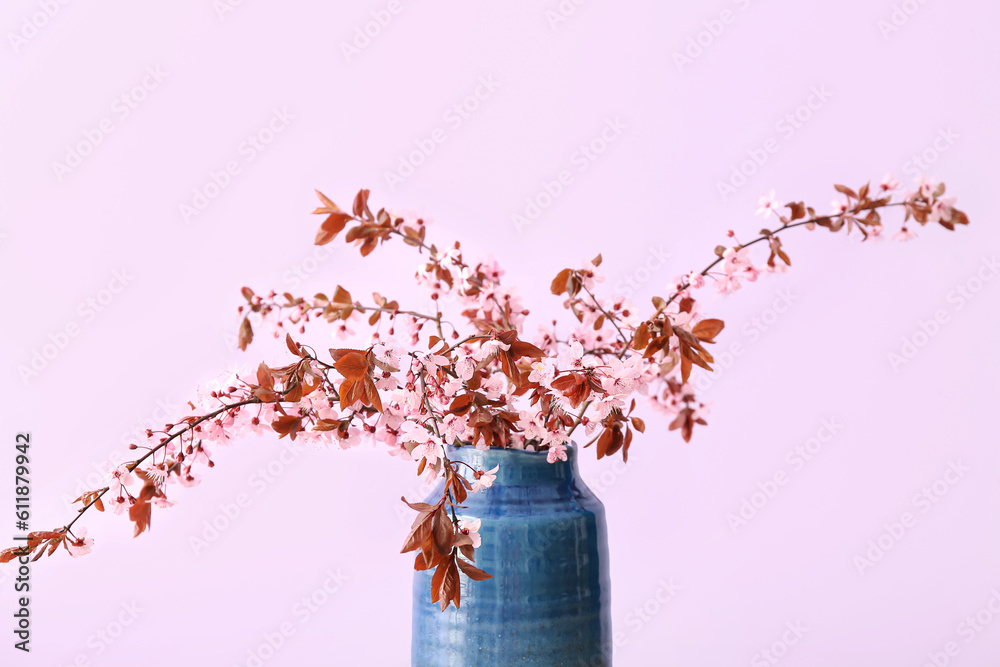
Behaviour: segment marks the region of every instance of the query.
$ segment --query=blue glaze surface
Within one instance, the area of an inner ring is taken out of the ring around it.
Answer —
[[[544,453],[497,449],[479,450],[470,447],[448,448],[448,457],[486,471],[500,465],[493,487],[477,494],[470,494],[458,518],[481,518],[482,546],[476,550],[477,566],[492,574],[494,578],[476,583],[461,575],[461,608],[443,611],[430,600],[431,571],[415,572],[413,594],[413,634],[411,658],[413,667],[461,667],[510,665],[554,667],[564,665],[595,667],[611,666],[610,588],[606,523],[603,505],[579,478],[575,447],[567,448],[568,461],[549,464]],[[440,484],[431,497],[438,497],[442,491]]]

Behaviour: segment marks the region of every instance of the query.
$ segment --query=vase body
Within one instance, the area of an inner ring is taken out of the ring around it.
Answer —
[[[481,519],[481,546],[476,549],[476,565],[494,576],[486,581],[472,581],[461,575],[461,608],[450,607],[444,612],[430,600],[432,570],[415,572],[413,592],[412,659],[413,667],[536,666],[605,667],[611,665],[610,586],[606,521],[603,505],[579,478],[575,447],[567,448],[567,460],[549,464],[544,453],[498,449],[479,450],[472,447],[448,448],[448,457],[484,471],[500,465],[493,487],[469,497],[457,511],[459,518]],[[437,498],[443,490],[441,484],[430,497]]]

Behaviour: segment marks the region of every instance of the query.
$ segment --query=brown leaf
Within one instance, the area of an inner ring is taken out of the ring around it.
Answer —
[[[460,476],[455,476],[456,483],[451,484],[454,496],[454,502],[458,504],[464,503],[468,496],[468,492],[465,486],[461,482],[457,482],[458,479],[465,479]]]
[[[806,210],[803,202],[793,202],[785,205],[791,210],[790,219],[792,221],[803,218],[806,216]]]
[[[427,540],[431,534],[431,527],[433,516],[432,512],[428,511],[426,512],[421,512],[415,519],[410,532],[405,540],[400,553],[406,553],[420,548]]]
[[[515,340],[510,343],[510,347],[508,351],[515,361],[521,357],[538,358],[542,358],[546,356],[543,350],[532,344],[519,340]]]
[[[600,459],[606,455],[613,442],[614,436],[613,432],[611,428],[605,428],[598,440],[597,445],[597,458]]]
[[[368,199],[371,191],[367,189],[361,189],[356,196],[353,205],[353,212],[356,217],[362,217],[363,215],[369,220],[374,219],[368,207]]]
[[[25,552],[23,547],[12,547],[0,551],[0,564],[9,562],[16,558],[30,554],[30,552]]]
[[[466,413],[472,406],[475,393],[467,393],[455,397],[449,407],[448,413],[459,415],[460,416]]]
[[[457,559],[458,566],[464,574],[474,581],[481,581],[489,579],[494,576],[461,559]]]
[[[272,429],[283,437],[288,434],[293,440],[296,432],[301,431],[302,419],[291,415],[283,415],[276,418],[271,424]]]
[[[567,283],[573,270],[566,268],[559,272],[553,280],[550,287],[551,292],[555,295],[559,295],[567,291]]]
[[[856,199],[858,198],[858,194],[852,189],[846,186],[837,184],[833,186],[837,191],[849,197]]]
[[[449,517],[444,505],[443,504],[438,507],[433,516],[432,533],[433,531],[434,545],[439,553],[446,554],[452,550],[452,544],[455,534],[454,525]]]
[[[261,362],[256,372],[257,382],[260,387],[267,389],[273,389],[274,385],[274,378],[270,368],[263,362]]]
[[[371,406],[379,412],[383,412],[383,407],[379,393],[371,375],[366,375],[362,381],[365,397],[365,403]]]
[[[426,503],[422,502],[412,503],[406,500],[404,496],[400,499],[412,509],[421,512],[434,510],[436,506]]]
[[[446,570],[441,585],[440,602],[442,610],[446,609],[449,601],[454,603],[456,608],[460,608],[460,580],[458,567],[456,565],[457,556],[454,556],[446,561]]]
[[[248,317],[244,317],[240,325],[238,335],[238,346],[241,351],[245,351],[247,347],[253,340],[253,330]]]
[[[373,404],[372,397],[378,398],[377,391],[373,391],[374,385],[369,388],[366,383],[371,382],[370,375],[370,365],[366,354],[356,351],[347,350],[340,358],[335,357],[334,367],[345,378],[340,387],[341,409],[345,408],[360,400],[364,404]],[[381,409],[381,403],[379,399],[378,404]]]
[[[313,244],[320,246],[330,243],[346,226],[348,222],[352,220],[352,216],[348,214],[340,212],[341,213],[331,213],[324,221],[318,230]]]
[[[316,209],[313,213],[316,214],[326,214],[340,212],[341,210],[337,205],[321,192],[318,190],[314,190],[324,206]]]
[[[446,609],[452,598],[453,593],[446,582],[450,575],[450,570],[455,569],[454,557],[450,557],[441,561],[438,565],[432,578],[432,602],[440,602],[440,606],[442,611]]]
[[[636,351],[645,349],[650,340],[650,334],[648,324],[643,321],[636,330],[633,337],[632,346]]]
[[[272,390],[263,388],[258,388],[253,391],[253,396],[264,403],[268,403],[275,402],[278,398],[278,394]]]
[[[129,508],[129,519],[134,522],[134,536],[136,537],[149,528],[151,524],[151,511],[152,507],[150,500],[155,494],[156,489],[155,484],[151,482],[147,482],[143,487],[138,496],[135,503]]]
[[[705,342],[712,343],[717,335],[723,330],[725,325],[723,321],[718,319],[706,319],[700,321],[692,328],[692,332],[696,337]]]
[[[689,357],[682,354],[680,362],[681,362],[681,375],[682,383],[687,383],[688,379],[689,379],[692,367],[692,363]]]

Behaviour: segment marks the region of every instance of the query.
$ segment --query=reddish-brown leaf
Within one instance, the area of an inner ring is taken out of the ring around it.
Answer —
[[[272,390],[263,388],[256,388],[253,393],[254,397],[265,403],[275,402],[278,398],[278,394]]]
[[[454,604],[456,608],[460,608],[460,580],[458,567],[456,565],[457,555],[447,560],[447,569],[442,583],[441,596],[441,601],[442,611],[447,608],[447,604],[450,600]]]
[[[361,189],[356,196],[353,205],[353,212],[356,217],[360,217],[364,215],[367,219],[372,219],[372,215],[368,207],[368,199],[371,191],[367,189]]]
[[[541,358],[545,357],[545,353],[541,349],[534,345],[520,340],[515,340],[510,343],[510,348],[508,351],[515,361],[521,357],[537,358]]]
[[[474,581],[482,581],[492,578],[493,575],[489,574],[469,563],[461,559],[457,559],[458,566],[464,574]]]
[[[449,517],[444,505],[442,503],[433,514],[433,520],[432,529],[434,541],[434,545],[438,552],[444,554],[449,553],[452,549],[452,544],[455,534],[454,525]]]
[[[692,365],[690,358],[686,355],[682,354],[681,357],[681,373],[682,383],[686,383],[690,376]]]
[[[256,372],[257,382],[260,387],[268,389],[273,389],[274,385],[274,378],[270,369],[265,363],[261,362]]]
[[[431,526],[433,518],[433,512],[428,511],[426,512],[421,512],[415,519],[410,532],[404,542],[401,553],[405,553],[420,548],[427,540],[431,533]]]
[[[700,321],[693,327],[692,332],[696,337],[705,342],[712,343],[717,335],[723,330],[725,325],[723,321],[718,319],[706,319]]]
[[[238,346],[241,351],[245,351],[247,347],[253,340],[253,331],[248,317],[244,317],[240,325],[238,335]]]
[[[364,402],[371,406],[378,411],[382,413],[383,409],[381,399],[376,386],[370,375],[365,375],[362,381],[366,400]]]
[[[550,286],[551,292],[555,295],[559,295],[566,292],[568,281],[572,273],[571,269],[566,268],[559,272],[553,280]]]
[[[405,497],[401,497],[401,500],[411,508],[419,512],[422,512],[434,510],[436,506],[426,503],[422,502],[412,503],[406,500]]]
[[[150,500],[155,494],[156,489],[154,483],[148,481],[143,487],[138,496],[135,503],[129,508],[129,519],[134,522],[134,536],[136,537],[149,528],[151,524],[151,511],[152,507]]]
[[[13,547],[0,551],[0,564],[9,562],[18,557],[29,555],[31,552],[25,552],[22,547]]]
[[[857,199],[858,197],[857,193],[852,189],[846,186],[837,184],[833,186],[837,191],[847,196],[852,198]]]
[[[449,407],[448,413],[459,415],[460,416],[465,414],[472,406],[475,393],[467,393],[455,397]]]
[[[648,324],[643,321],[635,331],[633,338],[632,345],[633,349],[637,350],[644,350],[650,341],[650,334]]]
[[[352,219],[351,215],[340,212],[334,212],[329,215],[321,225],[317,232],[314,242],[315,245],[325,245],[332,241],[346,226]]]
[[[271,425],[272,429],[282,437],[289,434],[294,440],[294,434],[301,429],[302,421],[300,417],[289,415],[283,415],[276,418]]]

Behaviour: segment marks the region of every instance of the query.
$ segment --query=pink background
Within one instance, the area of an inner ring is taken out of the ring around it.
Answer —
[[[913,243],[860,245],[819,231],[788,236],[794,269],[706,306],[729,323],[715,350],[740,349],[707,385],[711,424],[686,445],[653,415],[627,469],[584,455],[583,473],[609,508],[617,665],[766,665],[761,651],[773,646],[788,667],[919,665],[956,644],[937,664],[988,667],[1000,662],[1000,620],[987,606],[1000,586],[1000,456],[996,444],[998,280],[976,282],[997,252],[999,7],[988,2],[906,2],[896,15],[898,29],[883,35],[895,5],[883,2],[584,2],[554,27],[547,16],[558,2],[397,3],[390,23],[349,59],[341,47],[390,3],[243,2],[220,17],[211,0],[158,3],[70,1],[16,49],[9,39],[45,2],[8,0],[1,11],[0,269],[7,307],[2,334],[1,508],[11,501],[15,432],[32,432],[34,529],[61,526],[73,513],[65,504],[98,463],[123,451],[129,431],[183,404],[192,389],[229,363],[280,360],[282,350],[266,342],[241,355],[232,345],[240,286],[310,294],[342,284],[359,295],[375,290],[422,305],[423,295],[407,284],[416,257],[397,246],[364,260],[340,243],[316,255],[313,187],[344,203],[365,186],[376,204],[426,213],[435,240],[462,239],[470,256],[496,255],[542,322],[559,309],[546,287],[555,271],[603,252],[609,296],[639,282],[636,299],[643,304],[677,274],[705,265],[728,227],[747,239],[762,226],[753,216],[757,196],[773,187],[783,200],[804,199],[826,212],[834,181],[857,186],[890,170],[910,183],[914,156],[926,153],[931,175],[946,181],[974,223],[956,233],[927,227]],[[33,651],[28,657],[10,648],[14,596],[9,567],[0,573],[0,662],[45,665],[245,665],[269,633],[294,631],[263,665],[408,665],[411,559],[397,554],[406,526],[397,497],[417,495],[412,467],[377,451],[305,451],[266,485],[254,473],[281,460],[275,439],[261,437],[216,455],[217,467],[137,540],[120,516],[90,518],[98,549],[85,559],[53,558],[33,567]],[[721,198],[716,184],[770,138],[778,148],[732,197]],[[438,127],[445,141],[393,192],[384,175]],[[510,219],[564,169],[573,180],[533,223],[519,231]],[[179,210],[231,160],[241,169],[201,213],[186,221]],[[52,167],[107,118],[114,130],[61,181]],[[907,511],[915,518],[880,560],[860,573],[854,560]],[[788,479],[744,526],[734,531],[726,517],[782,471]],[[832,418],[843,427],[801,468],[786,457]],[[24,380],[17,369],[72,324],[76,332],[35,377]],[[267,126],[276,108],[295,116],[251,161],[240,144]],[[626,127],[582,172],[577,149],[599,136],[609,118]],[[240,497],[250,502],[197,554],[191,541]],[[498,84],[459,125],[445,113],[474,93],[482,76]],[[116,101],[158,67],[166,75],[127,115]],[[944,477],[952,462],[968,469],[931,505],[915,504],[914,496]],[[321,591],[329,570],[347,579],[307,617],[298,601]],[[812,89],[828,91],[797,129],[777,123],[809,101]],[[674,59],[700,32],[705,48],[681,68]],[[915,339],[922,346],[896,369],[887,356]],[[359,500],[360,478],[378,479],[371,501]],[[796,622],[808,629],[794,645],[781,645]],[[13,528],[13,508],[1,512],[0,535]],[[955,296],[959,284],[979,289],[969,300]],[[919,327],[944,312],[932,337]],[[792,306],[771,310],[783,292]],[[668,601],[662,581],[680,587]]]

